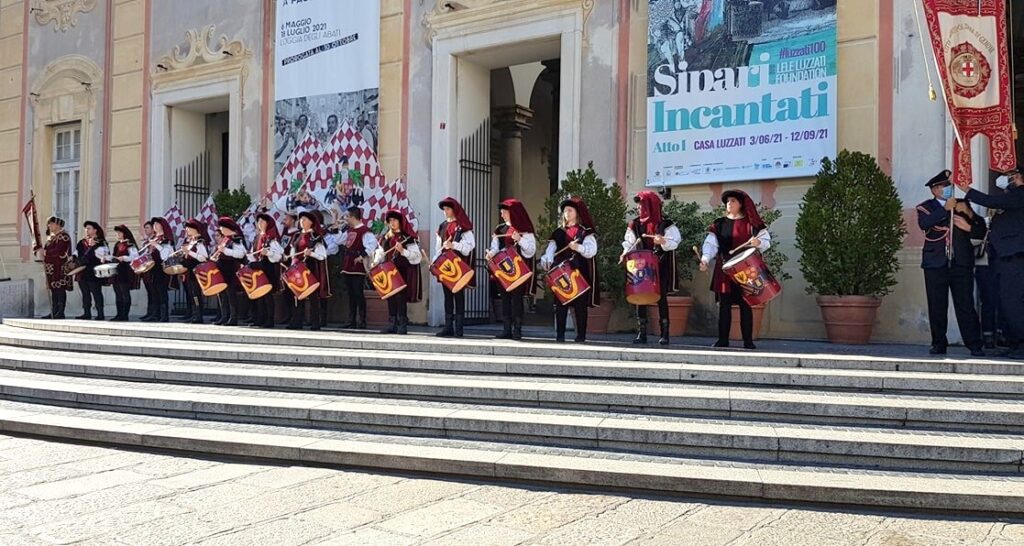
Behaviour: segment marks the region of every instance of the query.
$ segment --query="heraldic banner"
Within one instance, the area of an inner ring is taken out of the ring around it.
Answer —
[[[957,136],[954,146],[953,163],[953,181],[962,188],[970,186],[972,182],[970,142],[976,135],[985,134],[990,140],[990,168],[997,171],[1007,171],[1017,166],[1013,139],[1005,3],[1001,0],[923,0],[930,38],[947,105]]]

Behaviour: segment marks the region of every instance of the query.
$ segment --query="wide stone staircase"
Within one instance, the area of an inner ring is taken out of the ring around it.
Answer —
[[[398,336],[183,325],[6,319],[0,327],[0,431],[142,447],[518,481],[547,482],[674,493],[963,511],[1024,512],[1024,364],[1001,360],[905,359],[846,355],[765,353],[499,341],[480,338],[441,340],[423,335]]]

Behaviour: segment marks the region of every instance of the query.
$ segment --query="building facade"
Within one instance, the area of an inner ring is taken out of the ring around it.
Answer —
[[[142,220],[197,192],[239,187],[260,196],[274,178],[274,0],[177,0],[0,0],[0,247],[10,278],[35,278],[37,309],[46,305],[41,266],[32,260],[30,239],[19,209],[33,192],[42,218],[53,212],[68,219],[70,228],[90,218],[109,229],[123,223],[138,230]],[[495,224],[494,203],[506,196],[521,197],[536,218],[563,172],[593,164],[600,176],[632,195],[646,184],[647,0],[381,0],[380,89],[376,148],[381,167],[388,176],[404,178],[425,242],[442,217],[435,203],[449,194],[489,210],[478,217],[480,234]],[[914,206],[928,196],[922,183],[949,163],[951,132],[942,102],[930,102],[911,3],[882,0],[838,0],[838,147],[872,154],[897,183],[909,228],[896,290],[884,299],[875,339],[918,343],[929,338],[919,256],[923,238],[916,228]],[[790,259],[788,269],[794,278],[766,312],[764,336],[823,339],[824,331],[814,297],[805,293],[792,240],[799,204],[812,178],[685,186],[673,189],[673,198],[715,206],[724,188],[736,186],[783,213],[772,232]],[[687,289],[699,300],[690,329],[709,332],[716,309],[700,275]],[[434,296],[414,312],[413,320],[436,323],[442,313]],[[485,191],[466,193],[465,170],[478,164]]]

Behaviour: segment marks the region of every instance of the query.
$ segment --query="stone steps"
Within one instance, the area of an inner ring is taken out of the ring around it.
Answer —
[[[859,470],[843,471],[825,467],[716,462],[664,457],[643,457],[576,449],[528,448],[509,449],[504,445],[485,442],[410,438],[360,434],[320,435],[295,427],[256,427],[224,422],[203,422],[82,410],[69,410],[43,405],[0,402],[0,431],[11,434],[29,434],[134,447],[164,449],[286,461],[456,475],[502,481],[558,483],[630,490],[648,490],[666,494],[709,495],[750,498],[765,501],[797,501],[967,512],[1020,513],[1024,504],[1024,479],[970,475],[939,475]]]
[[[395,400],[368,396],[354,397],[285,393],[276,391],[230,389],[161,383],[74,378],[19,371],[4,371],[0,373],[0,394],[3,398],[139,414],[176,416],[185,418],[377,433],[479,440],[683,456],[720,457],[771,462],[827,462],[848,467],[869,466],[937,471],[946,470],[1020,473],[1024,453],[1024,436],[884,429],[865,427],[830,427],[760,422],[657,417],[617,412],[578,411],[493,405],[459,404],[414,400]]]
[[[855,355],[779,353],[676,347],[669,348],[641,347],[593,343],[583,345],[554,343],[549,340],[505,341],[488,338],[436,339],[432,335],[384,336],[376,333],[288,331],[283,329],[263,330],[241,327],[218,327],[209,325],[199,328],[184,323],[117,323],[69,320],[52,321],[27,319],[2,319],[5,326],[42,332],[132,337],[206,343],[231,343],[235,348],[253,345],[282,345],[290,347],[315,347],[320,350],[394,351],[421,354],[493,356],[516,360],[557,359],[570,363],[585,362],[596,370],[609,361],[619,368],[629,368],[631,363],[641,363],[654,370],[653,364],[690,364],[822,369],[865,370],[1024,376],[1024,362],[992,359],[921,358],[911,359]],[[508,373],[519,373],[519,369],[511,368]]]
[[[673,382],[808,388],[836,391],[847,390],[963,396],[1014,398],[1024,395],[1024,376],[991,374],[978,371],[940,372],[789,367],[761,365],[749,360],[742,365],[598,360],[594,361],[564,358],[518,357],[507,355],[444,353],[352,348],[342,349],[305,345],[258,344],[230,342],[231,334],[223,333],[213,341],[201,341],[144,337],[152,333],[147,329],[137,330],[110,329],[121,334],[116,336],[97,336],[84,333],[67,333],[6,325],[0,327],[0,344],[24,348],[57,349],[69,352],[82,352],[235,362],[344,368],[579,378],[603,378],[638,381]],[[1011,371],[1020,364],[993,363],[993,369]],[[474,348],[494,346],[498,343],[476,341],[471,344]],[[421,344],[430,347],[445,343],[428,341]],[[347,339],[351,334],[332,334]],[[261,341],[270,341],[273,336],[264,336]]]

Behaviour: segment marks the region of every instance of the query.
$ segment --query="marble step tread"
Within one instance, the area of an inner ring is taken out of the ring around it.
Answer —
[[[1000,476],[942,474],[838,469],[826,467],[718,462],[650,456],[613,455],[593,450],[509,446],[487,442],[427,439],[346,433],[324,433],[291,427],[254,426],[223,422],[196,422],[179,419],[135,416],[88,410],[72,410],[25,403],[0,402],[0,431],[139,448],[281,460],[296,463],[419,472],[517,482],[537,482],[653,491],[664,494],[716,495],[774,501],[792,501],[968,512],[1022,513],[1024,505],[1024,479]]]
[[[539,340],[520,342],[489,339],[440,339],[425,335],[402,336],[333,331],[313,332],[278,329],[261,330],[244,327],[221,327],[209,325],[200,328],[184,323],[117,323],[69,320],[54,321],[34,319],[2,319],[8,327],[56,333],[72,333],[192,341],[204,344],[226,342],[244,345],[257,344],[304,348],[407,352],[512,357],[518,359],[560,359],[572,361],[612,361],[654,363],[718,364],[821,368],[862,369],[936,372],[971,374],[1024,375],[1024,363],[999,359],[903,358],[854,355],[781,353],[732,350],[711,350],[696,348],[677,348],[637,347],[594,343],[582,344],[560,344]]]
[[[948,393],[958,395],[995,395],[1004,396],[1024,394],[1024,376],[963,373],[760,366],[753,362],[742,365],[667,363],[630,361],[550,359],[484,355],[464,355],[374,350],[331,349],[213,342],[199,343],[189,341],[135,337],[118,337],[83,334],[52,333],[0,326],[0,343],[12,347],[69,352],[162,357],[175,359],[349,368],[559,377],[756,385],[809,388]]]
[[[793,459],[782,454],[803,453],[856,457],[970,462],[1006,466],[1005,472],[1019,472],[1024,456],[1024,436],[859,427],[839,427],[784,425],[762,422],[738,422],[647,416],[632,414],[479,405],[253,391],[59,377],[22,372],[0,371],[0,396],[43,403],[52,402],[131,412],[169,414],[183,417],[369,431],[453,437],[464,437],[613,449],[676,452],[675,446],[760,454],[761,458]]]

